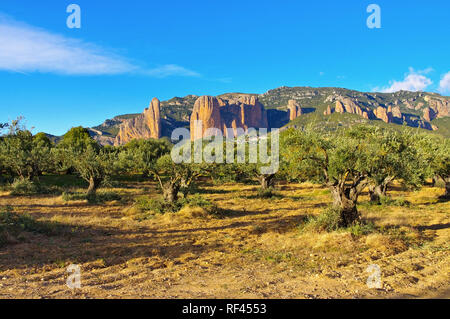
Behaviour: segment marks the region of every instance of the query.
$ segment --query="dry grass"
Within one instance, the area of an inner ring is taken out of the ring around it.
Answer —
[[[136,220],[129,208],[137,196],[155,195],[154,184],[135,182],[110,190],[120,194],[123,200],[99,204],[90,204],[84,201],[66,202],[59,196],[13,197],[0,192],[0,206],[11,205],[16,213],[28,213],[39,220],[56,222],[68,226],[66,232],[57,236],[28,234],[23,242],[0,249],[0,298],[242,298],[317,298],[426,297],[443,296],[448,298],[450,259],[450,203],[437,201],[442,189],[429,188],[409,193],[397,188],[392,192],[393,198],[403,198],[411,202],[410,206],[371,206],[366,204],[367,196],[362,197],[360,209],[365,219],[374,222],[378,230],[370,234],[357,236],[347,231],[324,233],[299,232],[298,227],[307,216],[318,215],[330,203],[328,190],[312,184],[282,185],[273,199],[256,198],[256,186],[230,184],[221,186],[201,185],[202,195],[219,206],[224,212],[219,216],[211,216],[202,208],[188,207],[175,214],[168,214],[142,221]],[[65,284],[67,276],[66,267],[71,264],[80,264],[82,269],[82,290],[70,290]],[[383,289],[374,290],[367,287],[367,267],[372,264],[380,265],[382,271]]]

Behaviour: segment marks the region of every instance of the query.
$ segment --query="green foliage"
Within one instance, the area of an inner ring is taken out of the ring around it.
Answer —
[[[10,194],[14,196],[18,196],[31,195],[39,194],[41,192],[41,188],[39,183],[37,182],[22,178],[16,178],[10,187],[11,191]]]
[[[182,208],[182,203],[179,201],[172,202],[168,202],[161,197],[155,198],[150,198],[147,196],[140,196],[135,201],[134,207],[139,213],[138,219],[142,220],[151,218],[156,215],[160,215],[168,213],[174,213],[178,211]]]
[[[215,215],[219,215],[221,211],[215,204],[198,194],[197,194],[187,198],[181,198],[174,202],[167,202],[163,197],[151,198],[144,196],[138,197],[135,201],[133,208],[138,211],[138,219],[142,220],[152,218],[156,215],[161,215],[171,213],[175,213],[181,210],[182,208],[187,206],[192,207],[199,207],[203,209],[210,214]]]
[[[257,196],[261,198],[272,198],[275,194],[275,188],[273,187],[269,187],[267,188],[258,188],[257,192]]]
[[[311,231],[314,232],[330,232],[335,231],[341,228],[341,211],[335,208],[331,207],[322,212],[318,217],[309,217],[304,224],[300,225],[300,230],[303,232]]]
[[[97,193],[96,192],[96,196],[89,196],[89,195],[85,193],[69,192],[67,191],[62,193],[62,199],[67,202],[72,201],[82,201],[86,200],[91,204],[108,202],[115,201],[120,201],[122,198],[118,193],[110,191],[101,191]]]
[[[383,206],[395,206],[408,207],[412,204],[411,203],[403,198],[395,199],[390,198],[392,197],[385,196],[381,196],[380,199],[380,204]]]
[[[371,223],[372,222],[366,223],[362,222],[358,222],[354,224],[346,228],[347,229],[344,230],[349,232],[353,235],[357,237],[358,237],[372,233],[376,232],[377,230],[375,224]]]
[[[157,160],[164,155],[168,154],[170,152],[171,146],[167,141],[151,139],[147,140],[141,139],[133,140],[121,147],[118,160],[118,167],[121,172],[136,172],[141,173],[146,176],[150,175]]]
[[[13,121],[9,127],[9,133],[0,139],[0,170],[1,166],[14,177],[19,177],[23,179],[32,179],[41,175],[46,171],[48,172],[53,170],[53,159],[51,151],[53,146],[50,140],[44,135],[40,134],[33,136],[31,132],[27,130],[20,124],[20,120]]]
[[[308,217],[304,223],[299,226],[300,232],[326,232],[341,231],[348,232],[355,236],[360,236],[369,234],[376,231],[376,227],[372,222],[356,221],[352,224],[347,226],[343,225],[341,218],[341,210],[331,207],[330,207],[325,210],[318,216],[312,216]]]
[[[90,146],[97,144],[91,137],[88,130],[82,127],[74,127],[67,132],[63,137],[59,143],[57,147],[64,149],[71,149],[75,152],[81,153],[85,150]]]

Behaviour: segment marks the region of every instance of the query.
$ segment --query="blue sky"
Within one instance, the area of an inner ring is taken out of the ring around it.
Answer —
[[[154,96],[162,100],[189,94],[216,95],[228,92],[261,93],[280,86],[334,86],[366,91],[393,91],[401,89],[432,91],[450,95],[450,0],[421,1],[407,0],[335,1],[281,1],[250,0],[166,1],[42,0],[38,1],[2,0],[0,4],[0,122],[6,122],[20,115],[25,116],[27,127],[34,127],[34,132],[44,131],[59,136],[75,125],[94,126],[118,114],[142,112]],[[73,2],[81,7],[81,29],[68,29],[66,7]],[[373,2],[381,7],[381,29],[369,29],[365,23],[369,15],[365,9]]]

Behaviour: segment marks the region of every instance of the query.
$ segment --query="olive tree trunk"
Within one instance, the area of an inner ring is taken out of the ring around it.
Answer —
[[[97,190],[99,187],[103,179],[91,177],[89,179],[89,186],[87,192],[87,196],[90,197],[95,197],[96,195]]]
[[[354,190],[348,189],[343,189],[338,186],[331,186],[331,193],[333,201],[333,208],[340,212],[341,221],[341,225],[345,227],[351,225],[361,217],[356,207],[358,196],[353,195]],[[351,192],[353,194],[350,196]]]
[[[450,199],[450,176],[445,178],[444,177],[445,187],[445,191],[444,198],[449,199]]]
[[[264,175],[262,174],[258,176],[258,179],[260,183],[262,189],[268,189],[269,187],[273,187],[275,183],[275,174]]]
[[[169,203],[173,203],[177,201],[178,199],[178,193],[180,189],[180,185],[179,183],[167,182],[162,185],[162,187],[163,197],[165,201]]]
[[[376,203],[380,203],[380,202],[381,197],[383,197],[387,196],[388,185],[395,179],[392,177],[387,177],[384,181],[378,184],[370,184],[368,189],[370,198],[370,201]]]

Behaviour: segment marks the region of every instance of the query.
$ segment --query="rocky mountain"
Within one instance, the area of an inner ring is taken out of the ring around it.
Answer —
[[[224,132],[229,128],[265,127],[269,128],[282,127],[286,125],[298,125],[313,120],[329,124],[338,121],[337,125],[350,125],[350,123],[369,123],[375,125],[405,125],[424,129],[447,135],[450,131],[448,118],[450,117],[450,98],[434,93],[401,91],[394,93],[370,93],[338,88],[285,87],[281,87],[262,94],[228,93],[216,97],[191,95],[184,97],[176,97],[167,101],[152,100],[150,106],[142,114],[130,114],[117,117],[91,129],[91,135],[102,144],[121,145],[134,138],[157,138],[171,135],[172,130],[178,127],[189,127],[194,130],[194,121],[200,119],[204,122],[203,131],[211,127],[219,128]]]
[[[218,128],[226,135],[228,135],[228,129],[232,129],[235,137],[239,128],[246,130],[251,127],[258,128],[268,128],[267,114],[263,106],[255,96],[241,96],[237,99],[232,99],[226,100],[219,98],[208,96],[202,96],[195,102],[192,114],[190,118],[191,139],[196,139],[205,136],[205,132],[211,128]],[[198,121],[201,121],[200,126]]]
[[[161,125],[160,108],[160,101],[155,97],[151,102],[149,107],[145,109],[143,113],[131,119],[127,120],[120,124],[119,128],[119,132],[116,137],[114,141],[114,145],[121,145],[125,144],[134,139],[144,138],[147,139],[153,138],[154,139],[159,139],[162,135]]]

